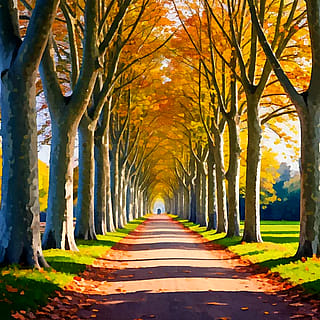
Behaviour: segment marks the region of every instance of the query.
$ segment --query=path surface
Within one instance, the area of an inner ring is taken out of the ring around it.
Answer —
[[[83,281],[90,281],[91,290],[87,290],[89,284],[86,284],[86,300],[76,315],[82,319],[89,318],[117,320],[149,319],[168,320],[185,320],[244,319],[248,320],[273,319],[289,319],[296,309],[286,304],[274,293],[275,289],[265,280],[257,280],[248,273],[244,272],[244,265],[237,259],[233,259],[223,250],[209,250],[202,237],[186,229],[165,215],[154,215],[134,232],[124,239],[104,257],[98,260],[85,274],[88,279]]]

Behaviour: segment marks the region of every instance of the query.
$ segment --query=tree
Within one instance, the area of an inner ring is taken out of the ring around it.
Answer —
[[[75,55],[72,60],[73,70],[72,76],[73,90],[71,96],[64,96],[57,78],[53,58],[50,54],[50,42],[45,52],[40,67],[40,72],[52,122],[52,139],[50,159],[50,175],[47,220],[46,227],[42,242],[44,248],[56,248],[78,250],[74,241],[73,222],[73,157],[76,134],[79,123],[90,101],[97,75],[100,67],[99,60],[111,43],[132,0],[123,1],[114,15],[112,10],[106,8],[103,17],[99,20],[98,7],[99,0],[87,1],[84,12],[84,39],[82,63],[79,74],[78,60]],[[76,54],[76,43],[73,34],[74,30],[68,27],[70,48],[71,53]],[[111,18],[111,22],[99,43],[98,39],[99,31],[105,28],[108,18]]]
[[[0,235],[0,264],[20,263],[25,265],[38,267],[47,265],[42,254],[40,238],[39,200],[37,150],[37,133],[35,104],[36,90],[36,74],[50,31],[56,12],[59,1],[55,0],[50,1],[38,0],[32,14],[24,39],[20,37],[17,2],[12,0],[0,0],[0,60],[1,82],[1,104],[3,155],[3,166]]]
[[[257,31],[261,45],[274,71],[287,94],[290,98],[297,110],[300,122],[301,130],[301,189],[300,212],[300,235],[299,246],[296,255],[298,257],[309,257],[313,255],[320,255],[320,153],[319,146],[320,134],[319,130],[320,118],[320,106],[319,104],[320,94],[318,89],[320,81],[320,58],[319,54],[320,34],[320,0],[306,0],[307,16],[311,43],[312,61],[312,66],[311,77],[308,89],[300,94],[287,76],[277,57],[265,36],[254,5],[253,1],[248,0],[253,24]]]
[[[259,201],[260,185],[260,177],[261,157],[260,153],[261,135],[261,121],[259,116],[261,99],[265,88],[269,80],[272,69],[268,61],[261,59],[257,35],[254,27],[248,25],[249,21],[246,12],[247,5],[246,1],[234,1],[226,0],[219,10],[222,14],[228,16],[228,29],[224,28],[220,22],[215,7],[209,5],[209,1],[205,0],[210,9],[210,12],[218,27],[222,36],[229,44],[231,49],[236,55],[238,68],[234,68],[225,58],[225,54],[218,49],[217,52],[234,74],[237,79],[242,85],[246,98],[248,132],[246,182],[245,210],[246,214],[243,241],[250,242],[262,242],[260,231],[260,205]],[[295,16],[298,2],[294,0],[285,6],[283,1],[277,2],[264,0],[259,2],[259,14],[261,21],[265,20],[267,15],[272,12],[278,12],[271,15],[278,18],[273,25],[275,32],[271,34],[272,38],[272,45],[276,53],[277,57],[281,57],[288,43],[292,37],[297,31],[297,26],[304,18],[304,14],[298,14]],[[250,39],[249,43],[245,40],[244,35]],[[236,23],[238,16],[241,23]]]

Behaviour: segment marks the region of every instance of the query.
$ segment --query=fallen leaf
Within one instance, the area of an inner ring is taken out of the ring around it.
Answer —
[[[50,305],[47,305],[47,308],[51,311],[55,310],[54,309],[54,307]]]
[[[18,292],[18,289],[13,287],[9,285],[6,285],[6,290],[9,292],[14,293]]]
[[[296,307],[300,307],[304,306],[304,304],[297,302],[299,303],[292,303],[288,305],[290,306]]]
[[[264,311],[264,314],[267,315],[270,313],[268,311]]]
[[[241,307],[240,309],[243,311],[246,311],[250,308],[246,307]]]
[[[25,320],[25,317],[18,312],[16,312],[16,313],[11,315],[12,318],[20,320]]]
[[[210,305],[223,306],[227,306],[228,304],[227,303],[213,302],[209,302],[206,304]]]

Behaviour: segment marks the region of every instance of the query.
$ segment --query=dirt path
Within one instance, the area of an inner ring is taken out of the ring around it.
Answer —
[[[316,317],[308,316],[299,309],[299,304],[291,305],[276,294],[280,286],[272,287],[274,282],[265,278],[259,278],[248,273],[248,267],[229,253],[206,243],[202,237],[185,228],[165,215],[154,215],[127,237],[123,239],[103,257],[99,259],[83,273],[81,277],[76,277],[65,291],[36,313],[36,319],[86,319],[121,320],[145,320],[149,319],[164,320],[212,320],[216,319],[249,320],[279,319],[284,320],[292,318],[320,320]]]
[[[243,272],[243,266],[238,259],[230,259],[230,255],[221,250],[209,251],[201,237],[185,229],[165,215],[154,215],[133,233],[123,240],[102,259],[94,267],[101,269],[107,266],[106,279],[101,272],[94,275],[94,269],[86,276],[93,281],[100,281],[99,285],[93,284],[89,303],[93,299],[98,301],[87,310],[83,309],[77,313],[80,318],[91,317],[98,319],[123,320],[144,319],[179,320],[240,319],[253,320],[268,319],[289,319],[295,309],[282,302],[280,298],[275,295],[273,287],[266,281],[250,278],[250,274]]]

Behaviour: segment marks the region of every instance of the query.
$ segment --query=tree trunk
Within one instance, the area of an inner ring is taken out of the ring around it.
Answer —
[[[258,108],[258,101],[252,94],[251,96],[247,95],[247,110],[248,132],[247,158],[246,175],[246,185],[245,208],[245,219],[244,232],[242,241],[249,242],[262,242],[260,231],[260,169],[261,163],[260,152],[261,130]]]
[[[207,230],[212,230],[216,228],[216,198],[215,194],[216,190],[215,183],[215,178],[214,157],[214,153],[213,146],[209,144],[209,153],[207,162],[208,166],[208,223]]]
[[[129,212],[129,216],[133,218],[131,219],[135,219],[135,200],[136,202],[135,192],[134,181],[131,180],[130,183],[130,201]]]
[[[75,237],[78,239],[93,240],[97,239],[95,230],[94,217],[94,140],[94,128],[97,126],[84,114],[80,122],[78,130],[79,136],[79,175],[78,196],[76,212],[76,216]]]
[[[201,170],[200,168],[201,176],[201,215],[199,221],[200,226],[207,226],[208,214],[208,187],[207,176],[205,167],[205,163],[201,163]]]
[[[2,186],[2,197],[0,221],[0,264],[20,264],[38,267],[47,266],[42,254],[40,235],[40,230],[38,177],[37,132],[35,101],[35,74],[27,78],[10,69],[7,73],[3,74],[1,80],[1,102],[3,167]]]
[[[226,195],[225,176],[223,160],[223,144],[221,134],[218,132],[214,132],[215,148],[214,146],[215,164],[216,179],[217,197],[217,208],[218,214],[217,229],[217,233],[223,233],[227,232],[228,226],[228,222],[226,202]]]
[[[60,117],[61,121],[59,121],[52,116],[52,138],[50,156],[50,168],[49,185],[48,204],[46,226],[42,241],[43,248],[48,249],[54,248],[63,249],[69,249],[74,251],[78,251],[74,238],[73,215],[73,163],[74,147],[77,125],[73,122],[69,123],[66,118]]]
[[[301,128],[301,195],[300,210],[301,214],[300,225],[300,236],[299,247],[296,256],[299,257],[310,257],[314,255],[320,256],[320,149],[320,112],[319,101],[308,96],[308,106],[304,111],[299,113]]]
[[[189,220],[194,223],[196,222],[196,209],[197,211],[196,204],[197,203],[196,196],[196,168],[195,159],[192,157],[190,160],[190,170],[192,177],[190,183],[190,213]]]
[[[142,217],[143,215],[143,203],[144,205],[143,198],[143,194],[140,189],[138,192],[138,218]]]
[[[118,177],[116,177],[116,151],[113,145],[112,150],[109,151],[110,158],[109,156],[110,162],[110,179],[112,206],[113,219],[115,228],[118,229],[119,227],[119,222],[117,210],[117,197],[118,187],[116,187],[118,184]]]
[[[240,155],[239,132],[239,117],[235,118],[237,119],[232,118],[228,119],[229,141],[229,166],[227,175],[228,187],[228,228],[227,237],[240,236],[240,222],[239,199],[239,189],[240,167]]]
[[[127,191],[127,188],[128,186],[126,182],[125,172],[125,168],[124,166],[121,170],[120,183],[121,188],[120,191],[120,213],[123,225],[123,226],[127,224],[126,203],[127,196],[126,198]]]
[[[3,152],[2,157],[3,161],[0,224],[0,265],[15,263],[38,268],[48,266],[42,254],[40,235],[38,170],[37,145],[36,98],[36,76],[39,63],[46,45],[59,1],[55,0],[49,1],[37,1],[32,14],[25,37],[21,40],[20,33],[19,16],[17,1],[9,0],[0,2],[0,91],[2,148]]]
[[[176,191],[174,194],[174,214],[177,215],[178,215],[178,194]]]
[[[137,177],[135,177],[134,180],[133,186],[134,190],[133,195],[133,207],[132,205],[133,215],[134,219],[137,219],[138,217],[138,192],[137,181]]]
[[[183,190],[183,219],[188,219],[189,217],[190,199],[190,195],[189,188],[184,187]]]
[[[107,194],[106,173],[107,170],[104,164],[104,157],[108,156],[108,151],[102,141],[103,138],[101,136],[95,135],[95,145],[94,149],[95,165],[95,182],[94,193],[95,191],[94,200],[95,201],[94,208],[94,217],[96,234],[105,235],[107,231],[107,199],[106,192]]]
[[[202,225],[201,224],[203,223],[202,214],[203,213],[202,210],[203,210],[202,205],[202,200],[201,202],[202,193],[201,174],[201,170],[200,168],[201,164],[197,163],[197,176],[195,180],[195,184],[196,200],[196,224]]]
[[[183,218],[185,214],[184,211],[184,187],[181,181],[179,184],[179,215],[182,219]]]
[[[105,232],[111,232],[115,231],[112,207],[110,167],[109,150],[109,131],[107,128],[102,135],[96,135],[95,144],[95,156],[96,160],[95,171],[96,178],[95,187],[95,228],[97,234],[105,234]]]
[[[129,222],[133,220],[133,218],[131,210],[131,205],[132,193],[132,189],[130,183],[130,179],[127,178],[126,182],[127,186],[126,199],[126,211],[127,221]]]

